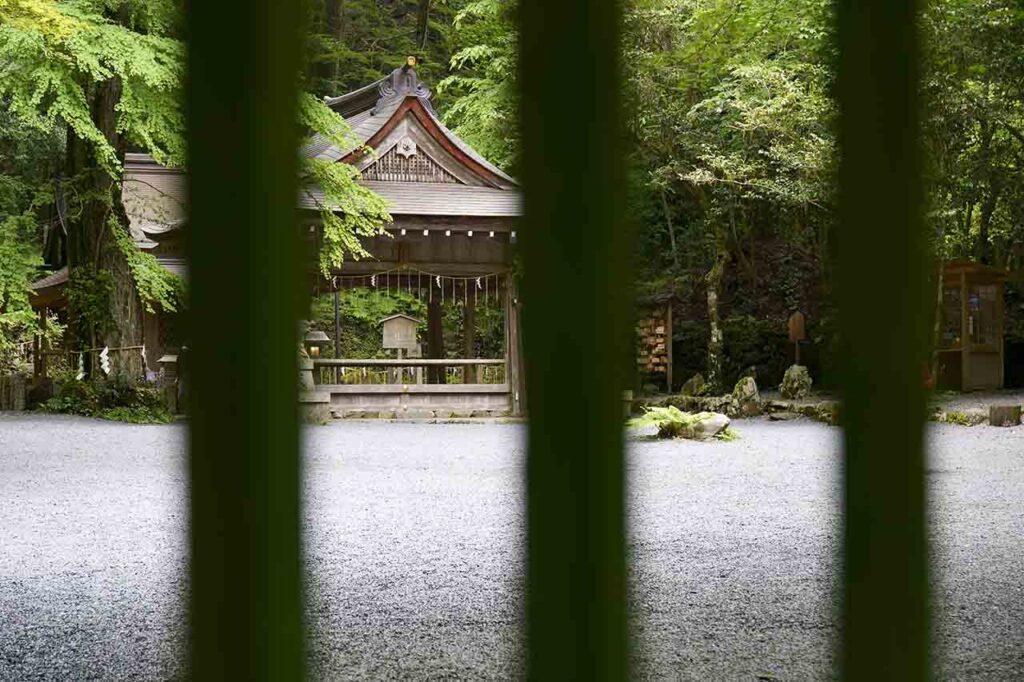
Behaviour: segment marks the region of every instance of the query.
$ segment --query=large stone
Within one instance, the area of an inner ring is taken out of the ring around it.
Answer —
[[[1021,424],[1021,405],[991,405],[989,411],[989,422],[991,426],[1003,427],[1016,426]]]
[[[696,373],[682,385],[680,392],[681,395],[690,397],[701,396],[707,393],[710,388],[702,374]]]
[[[748,376],[742,378],[737,382],[731,396],[737,416],[750,417],[760,415],[762,409],[758,389],[755,381],[752,377]]]
[[[710,412],[703,412],[696,415],[697,421],[690,427],[686,429],[680,434],[682,437],[697,440],[707,440],[713,438],[726,429],[732,421],[725,414]]]
[[[786,371],[780,389],[781,395],[785,398],[793,400],[798,400],[807,398],[810,394],[812,385],[812,379],[806,366],[796,365],[792,365]]]

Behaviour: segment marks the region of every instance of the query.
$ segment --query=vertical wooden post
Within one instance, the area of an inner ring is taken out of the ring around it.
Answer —
[[[621,153],[619,52],[620,8],[617,2],[526,0],[519,5],[520,69],[524,196],[522,307],[524,353],[529,419],[527,480],[528,556],[527,633],[528,677],[545,680],[613,680],[627,677],[622,402],[629,364],[628,257],[632,247],[621,204],[625,183]]]
[[[922,370],[929,358],[929,258],[922,217],[922,167],[919,147],[917,7],[915,0],[839,0],[837,7],[839,55],[836,90],[839,108],[839,222],[836,240],[836,293],[839,313],[842,407],[844,434],[844,577],[841,670],[847,680],[923,680],[929,676],[928,641],[928,579],[925,525],[924,430],[926,407]],[[863,277],[865,263],[886,277]]]
[[[191,391],[190,454],[191,551],[190,610],[191,641],[189,678],[197,680],[287,680],[303,678],[297,395],[298,376],[296,322],[301,293],[295,201],[297,194],[297,77],[300,67],[300,4],[271,0],[226,0],[186,3],[189,62],[187,101],[190,217],[189,241],[192,344],[188,372]]]
[[[464,301],[463,320],[463,356],[468,359],[476,357],[475,346],[475,303],[472,297],[466,296]],[[473,384],[478,383],[477,366],[467,365],[464,369],[464,383],[469,384]]]
[[[996,284],[996,322],[995,326],[996,332],[996,339],[999,356],[999,380],[998,389],[1004,388],[1005,382],[1005,357],[1004,328],[1005,322],[1004,291],[1004,284],[1000,282]]]
[[[961,297],[961,391],[970,391],[971,383],[970,367],[971,361],[971,335],[970,310],[968,298],[969,294],[966,271],[961,271],[960,279]]]
[[[340,291],[335,287],[333,292],[334,324],[334,356],[336,360],[342,358],[341,349],[341,332],[340,309]],[[332,368],[333,374],[333,379],[335,384],[339,384],[339,368],[336,366]]]
[[[39,309],[39,320],[40,332],[35,336],[33,345],[35,354],[34,363],[34,375],[37,377],[46,377],[46,372],[45,366],[46,360],[44,353],[46,349],[44,340],[44,336],[46,332],[46,306]]]
[[[441,291],[431,279],[429,286],[433,293],[427,305],[427,358],[439,359],[444,357],[443,336],[443,309],[441,303]],[[435,384],[446,383],[446,368],[439,366],[430,366],[427,371],[428,383]]]
[[[519,295],[515,274],[509,273],[505,275],[505,294],[503,299],[505,316],[505,379],[510,391],[510,408],[512,416],[521,417],[526,413],[526,402],[527,398],[524,377]]]
[[[672,394],[673,390],[673,328],[672,330],[673,320],[672,301],[670,300],[666,303],[665,326],[665,331],[666,353],[667,361],[666,374],[667,392]]]

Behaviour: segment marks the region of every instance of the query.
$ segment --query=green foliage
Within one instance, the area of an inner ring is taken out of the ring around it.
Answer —
[[[945,412],[939,413],[937,420],[938,422],[963,426],[974,426],[975,423],[968,414],[960,411],[949,411]]]
[[[110,272],[105,270],[95,271],[77,267],[71,272],[66,289],[69,312],[69,324],[87,337],[78,341],[82,343],[101,337],[116,324],[111,308],[110,301],[113,291],[114,283]]]
[[[424,301],[405,291],[385,293],[373,288],[355,288],[340,290],[339,307],[342,331],[342,356],[348,358],[364,358],[389,357],[381,347],[381,319],[399,313],[409,315],[421,321],[418,331],[422,341],[426,338],[427,305]],[[475,356],[480,357],[502,357],[504,353],[504,310],[496,303],[485,304],[482,300],[477,303],[475,318],[476,336]],[[463,357],[463,306],[461,301],[446,301],[442,308],[443,337],[446,355],[450,357]],[[325,292],[312,300],[310,318],[313,328],[323,331],[333,339],[334,329],[333,294]],[[333,357],[333,342],[323,349],[324,356]]]
[[[386,209],[386,202],[379,196],[359,184],[360,174],[354,166],[325,159],[308,158],[303,155],[301,159],[300,182],[307,198],[319,212],[323,227],[319,262],[321,271],[326,277],[347,258],[362,258],[369,255],[360,243],[359,238],[388,234],[383,227],[392,220]],[[310,134],[305,143],[309,145],[316,137],[328,140],[342,149],[355,149],[361,145],[343,118],[319,100],[307,94],[300,96],[299,121]]]
[[[40,245],[41,238],[54,231],[55,226],[39,227],[40,207],[50,200],[52,192],[47,175],[48,165],[57,162],[63,149],[63,140],[52,125],[26,125],[13,116],[0,99],[0,372],[20,370],[19,345],[31,341],[32,335],[39,332],[39,326],[30,306],[28,284],[37,277],[42,260]],[[59,328],[50,324],[46,330],[51,334]]]
[[[437,84],[437,91],[454,99],[443,116],[446,124],[491,162],[507,170],[514,171],[519,146],[516,72],[517,68],[515,13],[516,3],[510,0],[471,0],[457,13],[454,20],[455,36],[464,46],[451,56],[450,63],[452,74]]]
[[[716,439],[725,442],[732,442],[740,439],[740,436],[738,432],[730,426],[728,426],[715,436]]]
[[[723,321],[724,339],[724,356],[723,371],[726,385],[733,385],[751,367],[756,368],[756,380],[761,388],[776,387],[781,383],[785,371],[792,362],[792,351],[784,321],[776,320],[761,320],[748,316],[730,317]]]
[[[172,312],[180,310],[186,301],[186,283],[181,277],[161,266],[153,255],[142,251],[137,247],[126,229],[121,226],[115,218],[111,217],[108,221],[108,228],[111,232],[120,251],[127,261],[133,277],[138,294],[147,311],[151,313],[156,312],[155,306],[159,306],[163,311]]]
[[[308,90],[318,94],[335,95],[345,93],[379,79],[403,63],[407,55],[418,56],[418,71],[424,82],[437,83],[445,75],[450,55],[459,48],[453,37],[453,18],[466,0],[445,0],[430,2],[419,0],[314,0],[307,4],[310,14],[307,45],[310,68],[307,77]]]
[[[115,176],[120,168],[116,153],[93,120],[89,97],[90,85],[117,78],[123,89],[117,106],[119,127],[134,143],[152,152],[159,162],[180,165],[184,160],[183,117],[180,104],[180,90],[184,67],[184,46],[168,35],[177,6],[171,2],[124,2],[112,4],[98,0],[70,2],[39,0],[0,0],[0,65],[0,99],[8,100],[10,111],[24,121],[37,121],[41,126],[59,122],[67,125],[79,139],[89,142],[100,168]]]
[[[426,320],[426,304],[404,291],[385,295],[372,288],[354,288],[340,291],[340,310],[342,330],[342,356],[350,358],[364,358],[387,357],[381,348],[381,331],[379,320],[394,314],[403,313],[421,320]],[[333,339],[334,333],[333,293],[319,295],[313,299],[310,318],[314,328],[324,331]],[[325,356],[333,357],[333,343],[322,350]],[[425,322],[420,329],[421,337],[425,330]]]
[[[168,423],[174,419],[165,406],[159,390],[155,387],[115,376],[107,379],[78,381],[70,374],[62,377],[56,382],[57,392],[55,396],[41,405],[40,409],[48,412],[86,416],[133,423]]]
[[[631,428],[639,428],[653,426],[658,428],[657,437],[665,439],[692,437],[695,427],[713,416],[713,413],[706,412],[692,413],[683,412],[676,407],[671,406],[645,408],[644,415],[627,421],[627,426]],[[735,440],[739,435],[727,428],[715,435],[718,440]]]
[[[18,343],[29,338],[38,328],[37,319],[30,306],[28,285],[42,261],[30,235],[36,225],[31,218],[23,215],[0,219],[0,372],[13,368]]]
[[[674,406],[645,408],[644,415],[627,421],[627,426],[631,428],[640,428],[654,426],[658,428],[658,437],[667,439],[680,437],[684,432],[700,422],[706,413],[693,414],[684,412]]]

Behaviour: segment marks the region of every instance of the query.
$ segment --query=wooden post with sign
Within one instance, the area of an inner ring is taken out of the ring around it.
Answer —
[[[800,311],[796,311],[790,317],[788,321],[788,333],[790,342],[794,343],[795,349],[795,364],[800,366],[800,342],[806,340],[805,321],[805,317]]]

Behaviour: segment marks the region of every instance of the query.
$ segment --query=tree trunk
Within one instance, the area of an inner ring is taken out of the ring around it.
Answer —
[[[1001,192],[1001,185],[999,181],[994,180],[989,183],[989,191],[980,207],[978,240],[976,247],[976,259],[983,264],[992,264],[991,224]]]
[[[113,218],[127,231],[128,222],[122,201],[120,185],[108,172],[100,168],[96,155],[87,142],[78,139],[69,128],[67,146],[68,176],[78,180],[79,196],[85,197],[78,215],[68,216],[68,272],[108,273],[113,283],[107,304],[113,324],[99,329],[86,324],[68,330],[75,346],[80,349],[109,347],[111,373],[123,373],[133,378],[142,377],[142,356],[139,348],[143,342],[143,321],[142,308],[128,262],[118,246],[107,223]],[[116,108],[121,96],[120,79],[113,78],[89,88],[86,93],[90,97],[93,122],[115,150],[119,160],[123,163],[126,145],[116,126]],[[90,365],[95,361],[96,353],[88,353]]]
[[[679,264],[679,259],[675,232],[673,223],[671,218],[671,214],[667,200],[665,191],[661,189],[660,194],[663,211],[665,216],[670,243],[671,253],[674,265],[678,268]]]
[[[431,0],[421,0],[419,16],[419,47],[421,51],[425,50],[428,38],[429,26],[429,15],[431,4]]]
[[[335,50],[337,45],[343,43],[344,35],[344,23],[343,19],[344,7],[344,0],[325,0],[325,18],[326,32],[335,43]],[[323,87],[327,93],[340,94],[346,89],[338,81],[340,66],[338,58],[333,58],[321,64],[321,74],[324,81]]]
[[[723,356],[723,333],[721,327],[719,313],[719,301],[725,266],[728,259],[728,251],[726,245],[726,236],[720,233],[716,237],[716,250],[713,264],[706,277],[707,293],[707,305],[710,329],[707,369],[708,373],[708,382],[716,392],[723,390],[722,360]]]

